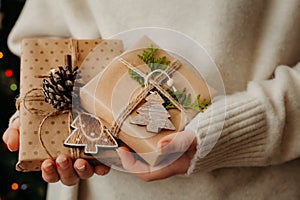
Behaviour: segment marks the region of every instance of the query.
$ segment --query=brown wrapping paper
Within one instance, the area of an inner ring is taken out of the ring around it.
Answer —
[[[106,122],[106,126],[110,128],[122,111],[127,106],[129,102],[133,101],[143,88],[134,80],[129,76],[127,67],[117,57],[103,72],[98,75],[82,88],[80,92],[82,106],[89,112],[97,116]],[[163,129],[157,134],[150,133],[146,131],[145,126],[138,126],[130,123],[130,119],[134,118],[136,114],[136,110],[141,104],[126,118],[119,133],[119,139],[130,147],[147,162],[151,165],[157,165],[163,159],[160,150],[157,146],[157,142],[163,137],[175,131],[172,131]],[[192,67],[186,63],[172,74],[175,88],[179,90],[186,88],[186,92],[191,94],[193,101],[199,93],[202,99],[210,100],[212,90]],[[145,73],[147,68],[143,62],[137,56],[139,53],[141,56],[143,50],[151,45],[156,48],[158,46],[145,36],[139,40],[136,44],[121,55],[122,58]],[[182,130],[187,123],[198,113],[188,108],[184,114],[179,109],[170,109],[169,114],[171,115],[170,119],[175,126],[177,131]],[[175,58],[160,48],[156,54],[157,57],[166,56],[168,61],[173,61]]]
[[[35,171],[40,170],[40,166],[42,161],[50,157],[44,148],[47,148],[48,152],[54,157],[61,153],[68,154],[74,158],[79,157],[83,157],[89,159],[93,159],[93,157],[83,154],[79,149],[68,148],[63,145],[64,141],[69,134],[69,128],[70,122],[68,113],[62,114],[55,116],[48,117],[44,122],[40,132],[41,138],[44,144],[44,147],[41,144],[38,132],[39,127],[44,117],[37,113],[29,112],[30,108],[38,109],[44,112],[53,112],[51,106],[44,102],[41,94],[41,90],[37,90],[28,94],[29,91],[35,88],[41,88],[42,80],[39,76],[48,74],[49,70],[58,66],[64,66],[64,56],[68,54],[72,55],[73,66],[80,66],[82,73],[83,82],[87,82],[106,67],[112,59],[123,51],[123,46],[121,41],[117,40],[103,40],[99,39],[95,40],[54,39],[39,38],[23,39],[22,46],[21,64],[20,97],[21,101],[20,106],[20,119],[21,123],[20,132],[20,140],[19,159],[16,168],[20,171]],[[112,151],[101,151],[98,156],[109,159],[117,155]],[[92,52],[98,55],[92,59],[85,59]],[[37,95],[41,97],[31,99],[29,97]],[[26,102],[25,96],[30,100]]]

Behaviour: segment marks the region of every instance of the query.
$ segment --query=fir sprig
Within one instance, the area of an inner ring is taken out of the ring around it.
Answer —
[[[191,94],[186,94],[186,88],[185,88],[182,90],[180,90],[174,91],[168,88],[165,90],[176,100],[185,108],[189,108],[195,110],[199,112],[202,112],[212,103],[206,99],[200,100],[200,95],[197,95],[197,96],[193,103],[191,99]],[[165,103],[163,105],[168,109],[172,109],[177,107],[167,98],[163,96],[163,94],[162,93],[163,98],[165,101]]]
[[[153,71],[157,69],[165,70],[166,68],[170,63],[171,62],[167,60],[166,56],[155,58],[155,55],[158,50],[158,48],[153,48],[153,46],[152,45],[145,50],[144,49],[142,55],[138,54],[138,58],[142,60],[148,66],[151,71]],[[130,69],[129,68],[128,74],[129,72],[130,77],[137,81],[143,88],[144,86],[144,78],[134,71]],[[153,76],[154,77],[160,73],[154,73]]]
[[[175,91],[167,87],[166,91],[185,108],[189,108],[195,110],[199,112],[204,112],[202,111],[208,107],[211,103],[212,102],[205,100],[207,99],[200,100],[200,96],[199,94],[193,102],[192,102],[191,98],[191,94],[186,94],[186,88],[179,90]],[[153,48],[153,46],[151,46],[146,49],[148,50],[143,50],[143,51],[142,55],[138,54],[138,58],[145,62],[151,71],[153,71],[157,69],[165,70],[166,68],[170,63],[171,62],[167,60],[166,56],[155,58],[155,55],[158,50],[158,48]],[[130,68],[128,72],[130,76],[130,77],[137,81],[143,88],[144,86],[144,78],[132,70]],[[166,109],[172,109],[177,107],[166,97],[162,94],[161,95],[165,102],[163,105],[164,105]]]
[[[131,78],[138,82],[142,87],[146,86],[144,84],[144,78],[134,71],[130,69],[129,68],[128,72]]]
[[[170,61],[167,61],[167,60],[166,56],[161,57],[157,58],[155,58],[155,54],[158,50],[158,48],[153,48],[152,44],[151,46],[146,49],[148,50],[143,50],[143,54],[141,55],[137,55],[138,57],[139,58],[147,64],[151,71],[153,71],[157,69],[162,69],[162,70],[166,69],[166,68],[170,63]]]

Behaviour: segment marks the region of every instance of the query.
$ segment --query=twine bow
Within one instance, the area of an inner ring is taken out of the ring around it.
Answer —
[[[165,73],[161,73],[154,79],[149,79],[149,77],[142,72],[127,61],[121,57],[117,60],[120,62],[130,69],[132,70],[139,75],[144,78],[145,82],[147,83],[143,89],[137,96],[137,97],[130,102],[128,104],[118,116],[112,125],[111,129],[111,133],[114,137],[119,138],[119,133],[122,125],[125,120],[128,116],[136,107],[148,94],[151,90],[155,88],[160,92],[174,104],[184,115],[185,118],[186,116],[186,110],[160,85],[160,82],[164,80],[165,79],[164,74],[167,74],[167,78],[168,77],[173,73],[182,65],[180,61],[176,60],[176,59],[171,62],[163,72]]]
[[[38,130],[38,134],[39,140],[43,148],[48,155],[49,157],[53,159],[54,157],[47,148],[43,139],[42,129],[44,125],[46,120],[51,117],[60,115],[64,114],[68,114],[68,124],[70,124],[72,120],[72,114],[71,110],[61,110],[63,111],[53,109],[51,110],[47,110],[39,109],[31,107],[27,107],[27,102],[45,102],[45,96],[44,96],[42,88],[33,88],[25,93],[24,97],[18,97],[16,101],[16,108],[19,110],[21,104],[23,105],[24,109],[32,114],[37,115],[43,117],[43,118],[39,125]],[[66,54],[65,59],[65,65],[68,66],[72,66],[72,56]],[[78,158],[79,156],[79,150],[77,149],[71,149],[70,153],[72,158]],[[41,79],[49,77],[46,75],[38,75],[34,77],[36,78],[40,78]],[[72,40],[71,39],[71,43],[75,48],[77,43]],[[77,58],[75,51],[73,56]],[[75,113],[79,112],[76,110],[74,110]],[[70,127],[68,127],[70,133]]]
[[[181,62],[175,59],[169,64],[165,70],[161,71],[161,73],[152,79],[130,63],[121,57],[117,60],[123,64],[127,67],[135,72],[139,75],[144,78],[145,82],[145,86],[135,99],[129,102],[128,104],[118,116],[111,126],[110,132],[115,138],[119,138],[119,133],[122,125],[125,120],[129,115],[143,99],[147,96],[149,92],[155,88],[162,94],[167,98],[180,110],[184,117],[187,117],[185,108],[175,100],[160,84],[167,76],[170,80],[170,77],[177,69],[181,67]],[[27,108],[27,102],[33,102],[37,101],[40,102],[44,102],[44,96],[41,88],[34,88],[25,93],[23,98],[19,97],[16,102],[18,109],[23,102],[24,109],[33,114],[38,115],[43,117],[38,129],[38,134],[39,140],[43,148],[49,156],[50,158],[54,159],[54,157],[48,149],[45,144],[43,137],[42,130],[46,120],[51,117],[60,115],[64,114],[68,114],[68,123],[70,126],[72,119],[72,111],[70,110],[59,111],[57,110],[47,111],[35,108]],[[70,156],[74,159],[79,157],[80,152],[79,148],[71,148]],[[77,114],[81,112],[80,110],[74,110]],[[69,127],[69,133],[72,133],[69,125]],[[44,78],[44,76],[40,76],[37,78]]]
[[[71,124],[72,120],[72,111],[70,110],[65,110],[61,111],[52,109],[51,111],[49,110],[45,110],[34,108],[30,108],[26,105],[31,102],[44,102],[44,96],[41,88],[33,88],[25,93],[24,97],[18,97],[16,101],[16,108],[20,108],[21,103],[22,104],[25,110],[34,115],[37,115],[43,117],[43,118],[40,123],[38,129],[38,133],[39,140],[43,148],[47,154],[51,159],[54,159],[54,157],[47,147],[44,141],[42,131],[44,125],[47,119],[51,118],[49,117],[54,117],[59,115],[68,114],[68,120],[67,124]],[[74,149],[72,148],[70,152],[70,156],[74,159],[79,157],[79,153],[80,153],[79,149]],[[69,131],[70,132],[71,132],[70,127],[68,127]],[[74,111],[77,112],[79,111]]]

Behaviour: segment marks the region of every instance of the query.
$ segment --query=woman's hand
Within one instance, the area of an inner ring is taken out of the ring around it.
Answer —
[[[61,154],[55,159],[57,160],[47,159],[43,162],[41,166],[42,174],[43,179],[47,182],[56,182],[60,180],[66,185],[73,185],[77,183],[81,179],[86,179],[90,177],[95,173],[99,175],[104,175],[108,173],[110,168],[103,165],[99,165],[94,168],[84,159],[77,159],[73,164],[71,158],[66,155]],[[19,148],[19,131],[20,123],[19,118],[16,118],[10,125],[3,135],[3,140],[7,145],[8,149],[11,151],[17,151]]]
[[[66,155],[62,154],[55,159],[57,160],[47,159],[42,163],[41,168],[42,172],[42,176],[45,181],[50,183],[59,181],[59,180],[64,184],[69,186],[71,185],[75,185],[81,179],[87,179],[89,178],[95,173],[99,175],[104,175],[108,173],[110,169],[110,168],[104,165],[99,165],[94,168],[85,160],[83,159],[76,159],[74,163],[72,161],[70,157]]]
[[[182,174],[186,173],[190,165],[190,163],[196,151],[196,139],[194,133],[190,131],[184,131],[169,135],[161,139],[158,143],[158,145],[165,156],[164,160],[159,166],[152,167],[141,161],[136,159],[132,153],[125,147],[120,147],[118,150],[124,169],[138,177],[146,181],[152,181],[167,178],[177,174]],[[74,185],[81,179],[86,179],[90,177],[95,173],[99,175],[104,175],[109,172],[110,168],[104,165],[99,165],[94,168],[84,159],[78,159],[73,163],[70,157],[62,154],[57,157],[56,160],[47,159],[41,164],[42,176],[46,182],[56,182],[60,180],[66,185]],[[19,148],[19,130],[20,122],[18,117],[8,128],[3,135],[3,141],[7,144],[9,151],[17,151]]]
[[[177,133],[171,134],[161,139],[158,143],[158,145],[161,149],[163,154],[166,156],[164,160],[160,165],[153,167],[139,160],[135,159],[134,155],[125,147],[121,147],[117,150],[121,159],[124,169],[136,176],[146,181],[151,181],[163,179],[179,174],[184,174],[186,173],[195,154],[197,141],[194,133],[190,131],[183,131]]]
[[[20,122],[19,118],[16,118],[9,126],[5,132],[4,131],[3,138],[2,136],[4,142],[5,142],[7,146],[10,151],[17,151],[19,148],[19,132]]]

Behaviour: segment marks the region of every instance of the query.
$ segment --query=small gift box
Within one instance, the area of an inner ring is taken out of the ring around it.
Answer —
[[[213,91],[201,77],[194,67],[184,60],[161,49],[155,43],[145,36],[120,56],[114,59],[104,70],[95,77],[80,90],[81,105],[86,110],[93,115],[98,117],[113,136],[119,139],[127,145],[139,155],[144,160],[151,165],[157,165],[163,158],[160,148],[157,147],[157,142],[163,137],[169,134],[183,130],[185,126],[195,115],[209,104]],[[91,58],[94,56],[90,54]]]
[[[82,157],[93,161],[97,160],[92,156],[84,154],[81,148],[69,148],[64,146],[65,139],[69,136],[72,117],[70,111],[58,111],[52,108],[49,104],[45,103],[45,98],[42,91],[42,79],[48,74],[50,70],[59,66],[64,66],[65,55],[72,55],[72,66],[79,66],[83,83],[87,82],[106,67],[111,60],[123,51],[122,41],[118,40],[101,40],[103,39],[91,40],[59,39],[35,38],[24,39],[22,43],[20,93],[20,119],[21,123],[20,130],[20,140],[19,159],[16,168],[20,171],[35,171],[40,170],[40,166],[42,161],[48,158],[54,158],[61,153],[67,154],[74,158]],[[97,156],[101,156],[102,160],[108,159],[112,162],[113,157],[119,157],[112,151],[100,151]],[[88,59],[89,53],[94,53],[98,55],[92,59]]]

